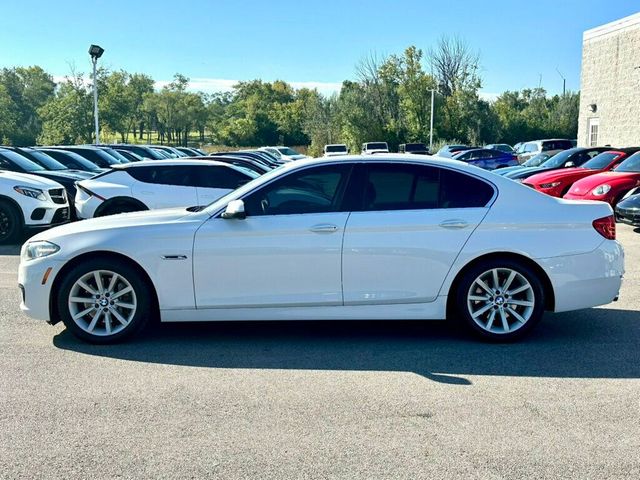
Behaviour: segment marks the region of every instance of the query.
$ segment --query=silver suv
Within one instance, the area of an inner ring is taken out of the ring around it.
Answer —
[[[553,155],[567,149],[573,148],[571,140],[565,139],[547,139],[543,140],[539,140],[522,143],[516,152],[520,165],[537,154],[544,152]]]

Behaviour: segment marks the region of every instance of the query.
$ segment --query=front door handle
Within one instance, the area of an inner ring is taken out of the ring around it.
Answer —
[[[338,226],[331,224],[319,224],[310,228],[310,231],[316,233],[332,233],[338,230]]]
[[[453,219],[449,220],[446,220],[439,224],[440,227],[448,229],[462,229],[466,228],[469,224],[465,221],[460,219]]]

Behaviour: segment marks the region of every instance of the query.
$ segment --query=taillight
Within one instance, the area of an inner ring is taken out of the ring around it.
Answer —
[[[616,240],[616,226],[614,214],[609,216],[604,217],[594,220],[592,224],[595,230],[605,238],[611,240]]]

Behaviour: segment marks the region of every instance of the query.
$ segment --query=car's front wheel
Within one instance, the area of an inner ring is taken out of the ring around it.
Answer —
[[[0,244],[10,243],[16,241],[21,235],[22,225],[19,214],[16,208],[6,201],[0,201]]]
[[[149,288],[140,273],[130,265],[118,259],[96,259],[79,264],[66,273],[58,291],[57,301],[59,314],[66,327],[77,337],[88,342],[104,344],[120,341],[140,331],[149,318],[151,301]]]
[[[511,341],[524,337],[541,319],[544,312],[544,291],[538,275],[529,267],[519,262],[505,259],[480,262],[465,272],[458,285],[456,296],[457,311],[466,326],[474,333],[482,338],[494,341]]]

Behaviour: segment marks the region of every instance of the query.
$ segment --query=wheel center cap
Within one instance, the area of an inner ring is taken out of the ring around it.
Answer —
[[[107,301],[109,300],[104,299],[100,300],[100,302],[99,302],[102,307],[104,307],[108,306],[109,302]]]
[[[495,299],[495,304],[498,305],[502,305],[506,302],[505,301],[504,297],[500,296],[497,296]]]

